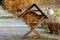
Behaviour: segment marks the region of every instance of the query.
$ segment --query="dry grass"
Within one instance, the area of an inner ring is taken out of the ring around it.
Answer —
[[[47,38],[49,37],[44,37],[42,36],[38,37],[35,35],[33,36],[31,36],[24,38],[19,37],[15,36],[10,38],[6,38],[6,40],[56,40],[58,39]]]
[[[59,34],[60,32],[60,23],[55,23],[49,22],[48,25],[49,29],[51,33]]]

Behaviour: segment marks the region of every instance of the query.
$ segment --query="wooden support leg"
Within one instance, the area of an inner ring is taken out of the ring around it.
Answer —
[[[36,30],[32,31],[38,36],[40,36],[40,35]]]
[[[25,36],[26,36],[32,32],[36,33],[39,37],[39,33],[35,30],[36,28],[36,27],[30,30],[30,31],[25,34]],[[40,25],[43,21],[44,17],[42,17],[39,22],[40,22]]]
[[[41,35],[34,29],[32,30],[31,30],[24,35],[26,36],[32,32],[34,32],[37,36]]]

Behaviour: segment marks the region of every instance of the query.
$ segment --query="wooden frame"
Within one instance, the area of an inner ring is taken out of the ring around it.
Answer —
[[[31,30],[24,35],[26,36],[32,32],[33,32],[37,35],[39,36],[39,33],[35,30],[39,24],[41,24],[44,20],[48,18],[39,8],[36,4],[34,4],[31,6],[20,15],[18,17],[22,18],[25,23],[29,25]],[[35,8],[39,10],[29,10],[34,7],[35,7],[37,7]],[[36,14],[35,12],[37,12],[38,11],[42,14],[40,15]]]

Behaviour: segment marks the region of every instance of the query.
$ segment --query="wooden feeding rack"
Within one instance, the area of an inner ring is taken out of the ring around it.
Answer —
[[[41,24],[44,20],[48,18],[39,8],[36,4],[34,4],[31,6],[20,15],[18,16],[23,19],[24,23],[25,21],[27,25],[29,25],[31,30],[24,35],[26,36],[32,32],[36,33],[38,36],[39,34],[35,29],[37,28],[38,24]],[[35,7],[37,10],[31,8]],[[38,14],[39,11],[40,14]]]

